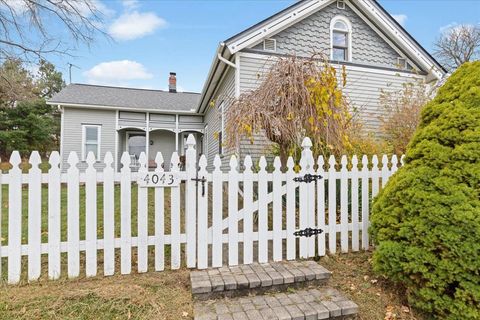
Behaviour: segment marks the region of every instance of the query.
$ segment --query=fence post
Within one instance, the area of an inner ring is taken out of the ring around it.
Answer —
[[[323,257],[326,253],[326,245],[325,214],[325,175],[324,166],[325,162],[323,156],[319,155],[317,162],[317,175],[323,177],[317,181],[317,227],[325,231],[317,236],[318,240],[318,255]]]
[[[131,161],[129,153],[124,151],[121,158],[121,162],[122,166],[121,170],[120,203],[120,215],[121,219],[120,224],[121,241],[120,247],[121,265],[120,263],[121,274],[131,274],[131,171],[130,167]]]
[[[217,154],[214,159],[214,170],[212,174],[212,267],[221,267],[223,263],[223,240],[222,236],[223,232],[222,224],[223,214],[223,186],[221,166],[221,160],[219,155]]]
[[[336,190],[337,182],[336,167],[335,169],[336,161],[334,155],[329,156],[328,185],[328,207],[329,241],[329,250],[331,254],[335,254],[337,242],[336,238],[337,204],[337,195]]]
[[[301,229],[305,229],[308,227],[312,227],[311,223],[315,223],[313,220],[309,222],[311,213],[310,207],[311,203],[309,197],[314,195],[310,191],[307,183],[300,183],[300,197],[299,212],[300,210],[299,227]],[[313,170],[313,160],[312,153],[310,149],[312,145],[310,138],[306,137],[303,141],[301,146],[303,147],[300,163],[301,170],[300,173],[302,175],[309,173]],[[309,240],[305,237],[300,237],[300,258],[308,258],[310,253],[309,246]]]
[[[186,234],[187,240],[186,249],[187,253],[186,257],[187,263],[187,268],[196,268],[196,193],[196,186],[197,182],[195,180],[197,175],[196,160],[196,151],[194,147],[196,143],[194,136],[190,134],[187,139],[186,162],[185,166],[187,179],[186,184],[185,209],[186,207]]]

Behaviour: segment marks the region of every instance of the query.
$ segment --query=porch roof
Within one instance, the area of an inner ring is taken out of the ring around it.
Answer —
[[[48,103],[54,105],[75,105],[102,106],[123,108],[138,109],[139,111],[146,110],[193,112],[197,109],[200,93],[181,92],[173,93],[167,91],[105,86],[81,84],[70,84],[50,99]]]

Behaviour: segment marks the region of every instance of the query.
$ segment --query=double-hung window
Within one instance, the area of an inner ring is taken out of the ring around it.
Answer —
[[[98,161],[100,154],[101,132],[101,125],[93,125],[87,124],[82,126],[82,160],[85,161],[89,152],[92,152],[97,160]]]
[[[335,61],[351,61],[351,30],[348,22],[341,18],[337,18],[332,20],[331,31],[332,51],[331,55],[331,59]]]

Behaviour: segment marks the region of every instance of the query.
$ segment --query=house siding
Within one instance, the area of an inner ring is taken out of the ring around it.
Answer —
[[[345,9],[338,9],[335,1],[333,3],[318,11],[303,20],[271,37],[276,40],[277,49],[276,52],[282,54],[295,54],[308,57],[315,53],[323,53],[330,57],[330,22],[336,15],[341,15],[349,19],[352,25],[352,62],[357,63],[388,67],[396,67],[397,59],[400,55],[360,17],[346,4]],[[253,47],[254,50],[263,51],[263,42]]]
[[[229,67],[217,90],[213,96],[214,106],[208,105],[205,111],[204,120],[208,126],[205,134],[207,137],[208,144],[205,151],[208,161],[208,169],[213,170],[213,160],[219,149],[219,142],[218,138],[215,138],[215,133],[221,132],[221,113],[219,109],[222,102],[224,102],[224,112],[226,112],[234,100],[235,96],[235,69]],[[229,156],[233,154],[235,150],[230,150],[227,148],[223,147],[222,167],[227,168]],[[227,119],[224,120],[226,124]],[[222,139],[225,141],[226,137]]]
[[[100,163],[96,164],[96,168],[103,168],[102,163],[106,152],[110,151],[114,157],[115,147],[115,136],[116,132],[115,127],[115,123],[116,111],[108,110],[97,110],[65,107],[63,111],[64,123],[64,127],[62,139],[63,146],[62,153],[63,158],[62,169],[65,170],[69,167],[67,161],[69,153],[73,151],[76,152],[80,160],[79,169],[82,170],[86,170],[86,162],[82,161],[82,125],[86,124],[101,125],[100,157]]]

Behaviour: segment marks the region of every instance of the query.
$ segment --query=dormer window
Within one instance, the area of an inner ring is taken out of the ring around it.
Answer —
[[[335,17],[331,22],[331,60],[338,61],[351,61],[351,27],[350,23],[346,18],[342,17]]]

